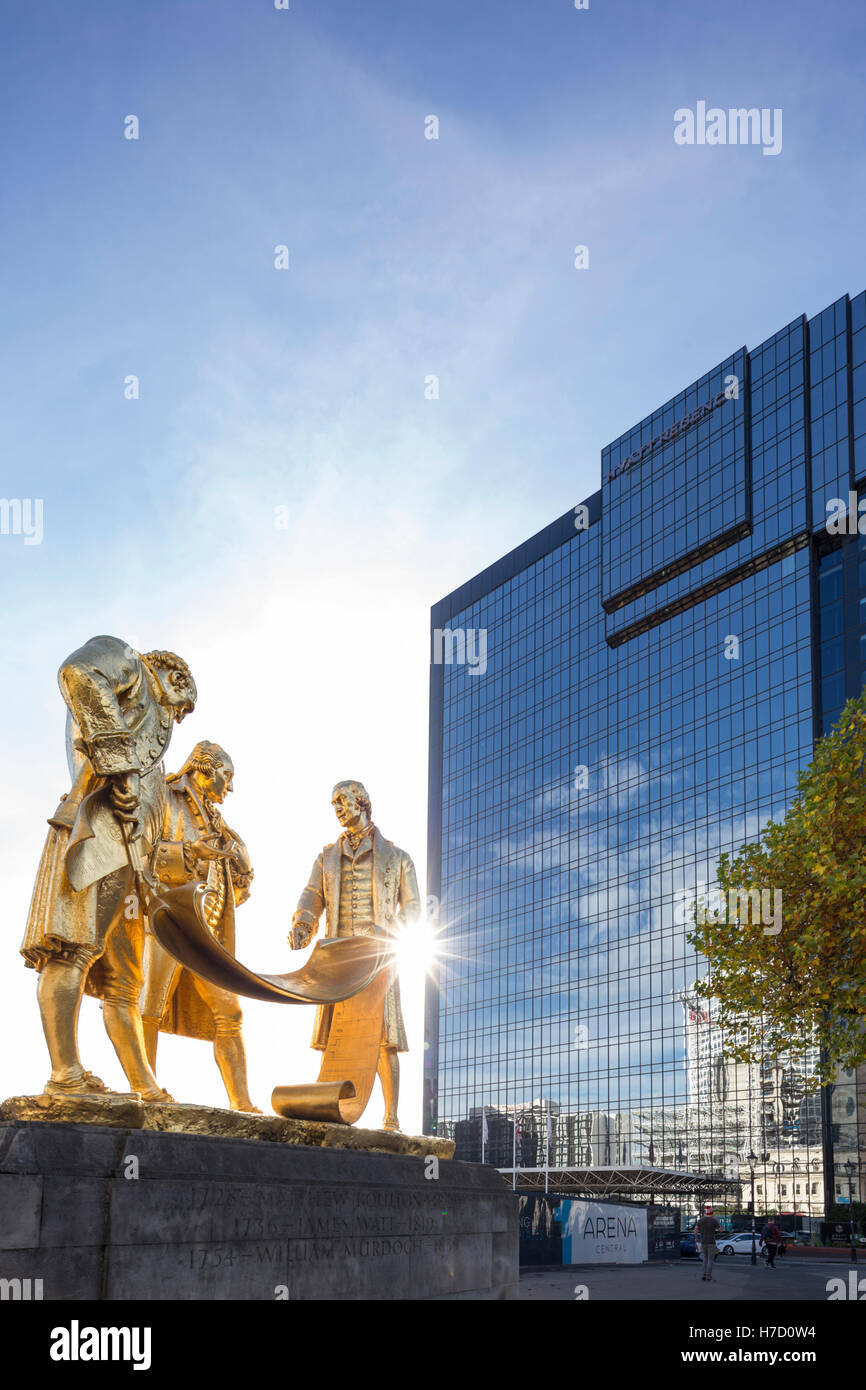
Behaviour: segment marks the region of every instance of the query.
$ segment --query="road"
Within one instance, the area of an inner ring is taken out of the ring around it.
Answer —
[[[535,1301],[575,1300],[575,1286],[585,1286],[589,1300],[642,1301],[646,1300],[723,1302],[732,1301],[828,1301],[828,1280],[842,1278],[847,1290],[849,1271],[855,1267],[848,1262],[810,1261],[805,1258],[779,1262],[776,1269],[765,1268],[763,1261],[753,1268],[748,1256],[717,1257],[711,1282],[701,1281],[702,1263],[696,1260],[683,1260],[671,1263],[655,1262],[640,1266],[594,1265],[547,1271],[522,1270],[518,1296],[520,1300]],[[866,1261],[856,1266],[858,1277],[863,1281],[859,1297],[866,1300]]]

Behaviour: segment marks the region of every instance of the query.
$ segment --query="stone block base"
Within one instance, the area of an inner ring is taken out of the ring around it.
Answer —
[[[517,1201],[492,1168],[453,1161],[434,1150],[447,1141],[224,1112],[225,1124],[300,1126],[298,1131],[260,1131],[255,1138],[178,1130],[180,1110],[205,1112],[206,1107],[144,1106],[143,1128],[129,1114],[101,1124],[10,1117],[16,1101],[4,1103],[0,1120],[0,1279],[41,1279],[44,1300],[492,1299],[516,1297],[518,1270]],[[185,1121],[205,1122],[202,1113]]]

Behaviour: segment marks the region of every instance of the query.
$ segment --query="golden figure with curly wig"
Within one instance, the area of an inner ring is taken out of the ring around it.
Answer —
[[[171,887],[194,881],[207,883],[209,891],[203,902],[208,926],[223,948],[235,955],[235,908],[247,900],[253,875],[247,850],[241,838],[225,824],[218,809],[233,786],[234,768],[230,756],[218,744],[200,740],[178,773],[167,778],[167,799],[162,841],[156,848],[153,866],[158,883]],[[213,1041],[214,1055],[233,1110],[260,1113],[249,1096],[245,1052],[241,1029],[242,1014],[237,995],[213,985],[182,966],[149,933],[145,943],[144,968],[145,980],[140,1002],[149,1062],[154,1068],[159,1031]]]
[[[131,1087],[145,1102],[171,1101],[155,1080],[147,1057],[139,1007],[143,975],[144,922],[129,856],[134,853],[145,875],[162,831],[166,800],[163,760],[174,725],[194,708],[198,692],[186,662],[171,652],[138,653],[120,639],[104,635],[92,638],[64,662],[57,676],[67,708],[67,753],[72,784],[52,816],[34,890],[22,951],[27,964],[39,971],[37,996],[52,1068],[45,1093],[64,1096],[108,1093],[105,1083],[83,1067],[78,1051],[78,1019],[83,992],[102,998],[105,1027]]]

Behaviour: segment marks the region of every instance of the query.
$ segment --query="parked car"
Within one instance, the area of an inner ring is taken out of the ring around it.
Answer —
[[[752,1247],[752,1232],[727,1233],[719,1234],[717,1246],[719,1253],[728,1256],[732,1256],[736,1254],[746,1254],[751,1255]],[[759,1252],[760,1244],[760,1231],[755,1231],[755,1249]]]
[[[680,1258],[698,1257],[695,1236],[693,1231],[681,1232],[680,1241]]]

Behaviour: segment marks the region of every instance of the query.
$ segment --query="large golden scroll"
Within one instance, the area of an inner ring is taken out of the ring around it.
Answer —
[[[159,944],[196,975],[232,993],[255,999],[279,1002],[333,1005],[328,1038],[317,1082],[276,1087],[272,1095],[272,1108],[283,1117],[351,1124],[360,1118],[368,1103],[376,1075],[383,1029],[385,994],[393,957],[389,935],[381,928],[372,935],[327,938],[317,942],[309,959],[295,972],[277,975],[252,972],[225,949],[211,932],[203,912],[203,899],[208,889],[202,884],[189,884],[151,896],[147,908],[150,927]]]
[[[317,1082],[276,1087],[271,1098],[272,1108],[283,1117],[351,1124],[360,1118],[368,1103],[375,1079],[382,1037],[385,995],[388,980],[387,971],[382,971],[364,990],[333,1007],[328,1037]],[[372,940],[368,937],[334,938],[349,941]]]
[[[270,974],[251,971],[221,945],[209,928],[203,912],[202,901],[208,890],[205,885],[192,883],[151,896],[146,908],[150,927],[159,944],[196,975],[232,993],[259,1000],[288,1003],[335,1004],[361,994],[381,975],[384,998],[385,970],[392,958],[387,934],[326,939],[317,942],[309,959],[294,973]]]

